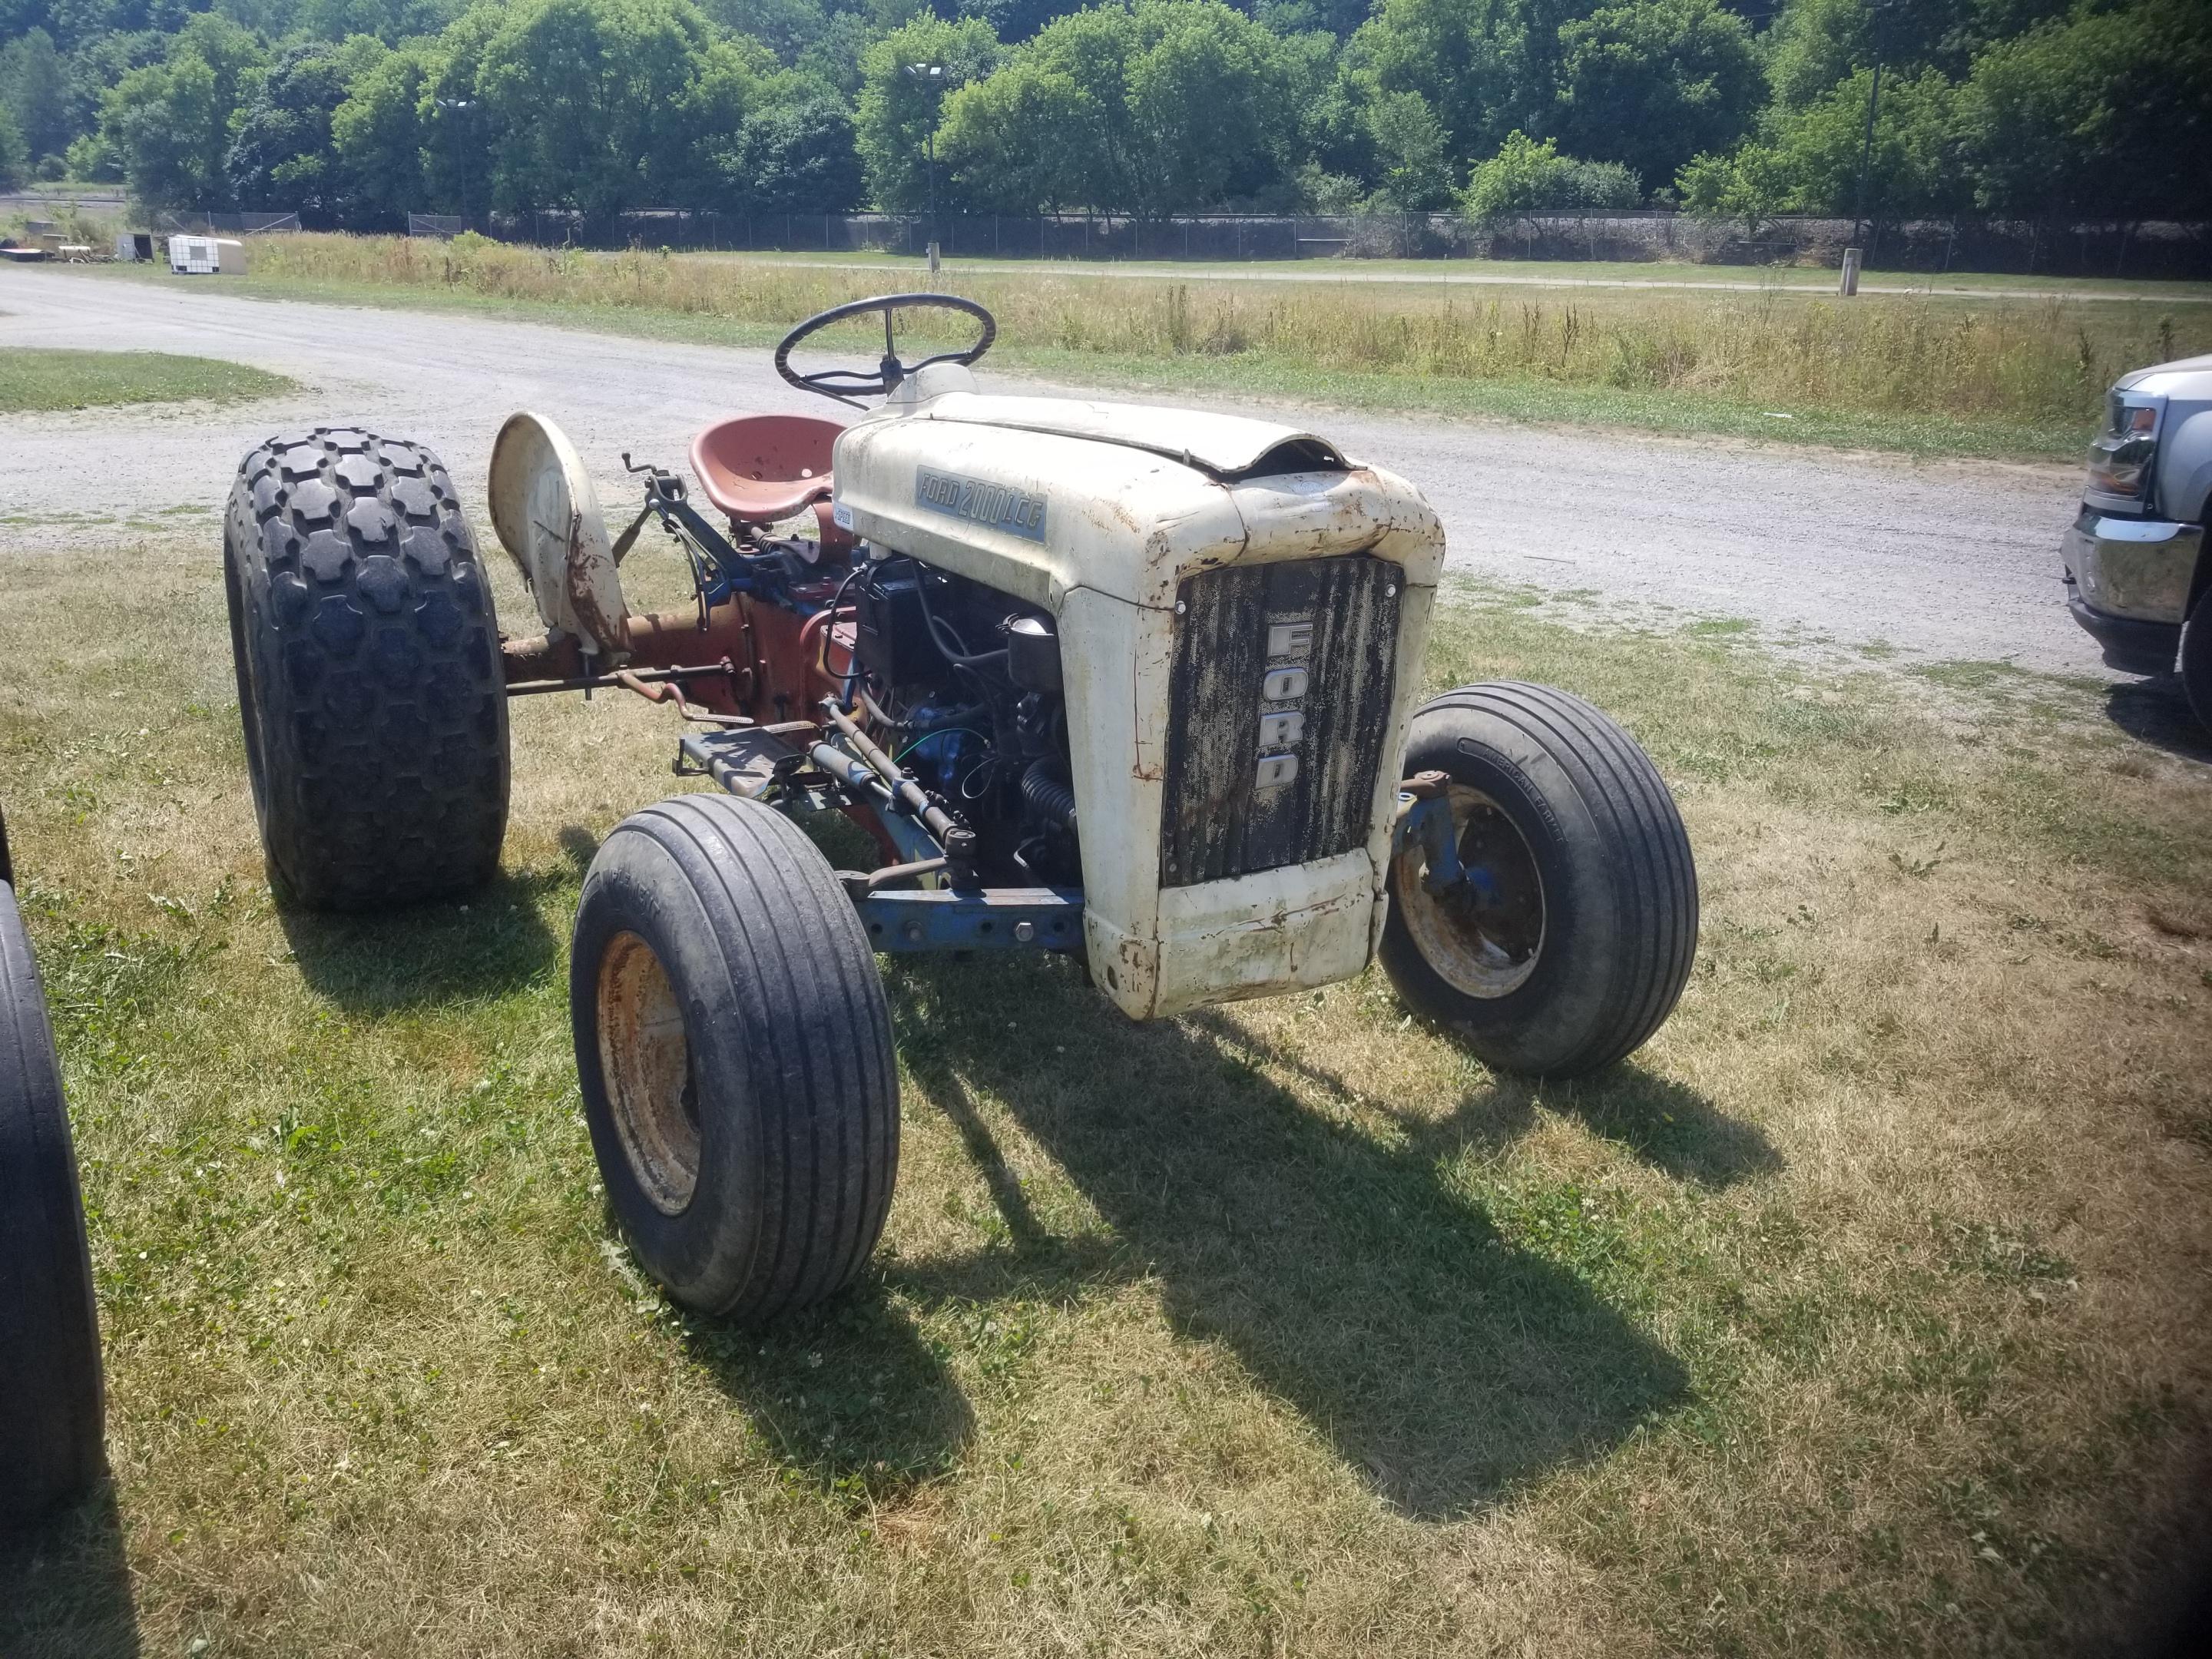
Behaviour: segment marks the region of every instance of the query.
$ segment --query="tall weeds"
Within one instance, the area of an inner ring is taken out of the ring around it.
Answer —
[[[1508,291],[1472,299],[1440,289],[1115,279],[1062,276],[1042,265],[1034,273],[963,276],[960,289],[993,308],[1008,345],[1126,357],[1261,356],[1338,373],[1479,380],[1545,381],[1638,391],[1697,392],[1741,401],[1847,412],[2064,422],[2089,417],[2111,379],[2126,368],[2212,348],[2212,304],[2140,305],[1866,295],[1847,301],[1786,293]],[[503,246],[473,237],[444,244],[389,238],[305,235],[258,244],[256,271],[281,279],[441,289],[498,299],[638,309],[775,326],[885,286],[881,272],[786,266],[715,255],[639,251],[605,254]]]

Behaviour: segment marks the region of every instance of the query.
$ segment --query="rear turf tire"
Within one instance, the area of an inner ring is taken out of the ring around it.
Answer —
[[[438,458],[426,447],[342,427],[269,441],[242,461],[225,520],[225,584],[249,773],[271,884],[286,901],[310,909],[370,910],[468,893],[495,873],[510,787],[507,721],[494,605],[451,482]]]
[[[586,1120],[611,1206],[638,1261],[683,1305],[751,1323],[826,1299],[856,1277],[881,1233],[895,1182],[898,1146],[897,1080],[886,1000],[866,933],[821,852],[787,818],[767,806],[721,795],[677,796],[624,819],[599,848],[586,879],[575,921],[571,962],[572,1026]]]
[[[68,1120],[42,988],[10,885],[0,881],[0,1527],[27,1522],[88,1491],[104,1471],[102,1373],[91,1265]]]
[[[1698,933],[1698,890],[1691,848],[1673,799],[1650,759],[1626,733],[1589,703],[1546,686],[1499,682],[1461,689],[1435,699],[1414,715],[1401,775],[1441,770],[1449,781],[1462,862],[1493,872],[1505,901],[1487,912],[1429,896],[1419,882],[1426,860],[1416,846],[1401,849],[1390,866],[1390,909],[1379,955],[1402,1000],[1422,1017],[1452,1031],[1486,1064],[1501,1072],[1559,1078],[1588,1073],[1616,1062],[1644,1042],[1672,1011],[1689,974]]]

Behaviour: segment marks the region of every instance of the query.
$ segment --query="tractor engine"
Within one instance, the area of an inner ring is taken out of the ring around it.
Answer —
[[[899,763],[928,790],[957,810],[977,835],[977,870],[988,884],[1076,885],[1081,874],[1057,629],[1050,614],[975,581],[894,556],[866,565],[854,588],[854,664],[878,719],[896,738]]]
[[[1295,428],[1197,411],[978,394],[963,369],[924,370],[836,442],[835,524],[864,543],[866,561],[854,581],[856,668],[906,767],[973,826],[985,881],[1081,885],[1088,958],[1100,986],[1134,1018],[1333,981],[1361,971],[1380,941],[1398,783],[1390,759],[1403,744],[1443,544],[1436,516],[1409,484]]]

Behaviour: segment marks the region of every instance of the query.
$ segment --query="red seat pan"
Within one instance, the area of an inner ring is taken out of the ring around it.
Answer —
[[[844,428],[834,421],[803,416],[772,415],[734,417],[706,428],[695,439],[691,450],[692,466],[708,499],[733,522],[765,526],[792,517],[832,494],[831,468],[834,443]]]

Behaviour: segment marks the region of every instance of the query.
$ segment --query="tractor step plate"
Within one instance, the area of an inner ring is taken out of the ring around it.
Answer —
[[[757,797],[773,778],[777,763],[798,753],[780,736],[757,729],[737,728],[722,731],[686,732],[680,739],[678,770],[704,773],[731,793],[749,798]]]

